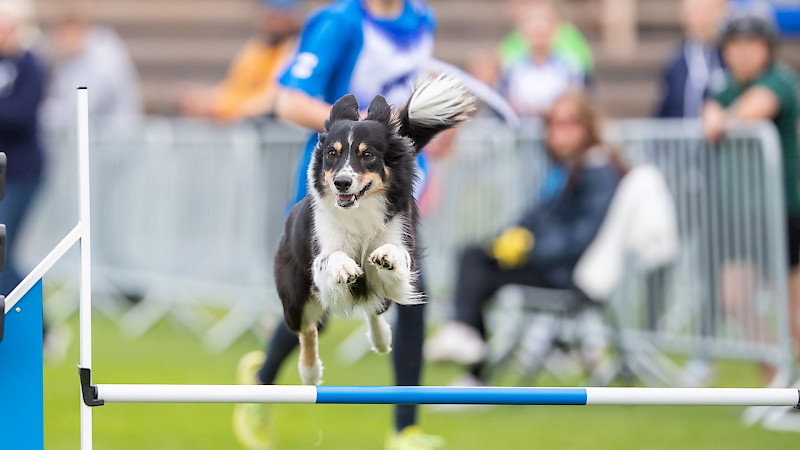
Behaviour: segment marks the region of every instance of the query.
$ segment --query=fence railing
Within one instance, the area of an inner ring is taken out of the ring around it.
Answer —
[[[617,141],[631,161],[648,160],[660,168],[675,199],[681,242],[681,252],[676,262],[665,271],[638,277],[628,277],[619,293],[618,309],[622,312],[624,330],[629,331],[628,341],[647,337],[660,348],[699,356],[724,357],[761,361],[790,371],[792,366],[792,347],[789,328],[788,283],[788,246],[781,152],[776,130],[769,123],[728,130],[724,140],[715,145],[703,141],[697,122],[667,122],[631,121],[619,124],[616,131]]]
[[[122,315],[120,323],[132,333],[141,333],[165,315],[180,321],[204,337],[213,348],[223,349],[262,317],[281,311],[273,285],[271,263],[295,177],[295,165],[306,136],[301,130],[274,123],[220,127],[207,123],[169,119],[150,119],[132,131],[93,130],[92,175],[95,289],[109,313]],[[774,128],[762,124],[733,132],[715,148],[705,143],[695,122],[623,121],[610,126],[610,136],[630,162],[650,161],[664,174],[677,206],[682,253],[671,267],[658,274],[632,274],[625,279],[614,302],[621,315],[623,333],[675,352],[788,364],[791,358],[787,313],[787,261],[780,150]],[[476,120],[462,127],[454,154],[433,163],[422,231],[426,254],[423,265],[433,307],[450,302],[457,251],[491,236],[537,202],[538,187],[547,164],[537,125],[529,124],[516,133],[493,122]],[[34,209],[21,253],[31,262],[38,261],[75,220],[74,137],[51,132],[48,136],[48,176]],[[64,264],[60,283],[69,285],[73,268]],[[124,298],[143,298],[129,305]]]

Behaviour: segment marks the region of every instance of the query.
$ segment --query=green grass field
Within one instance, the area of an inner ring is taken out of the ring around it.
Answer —
[[[676,449],[767,449],[796,448],[800,439],[799,434],[768,431],[760,427],[744,428],[740,423],[740,407],[560,407],[500,406],[485,409],[457,412],[441,412],[428,407],[421,408],[421,423],[426,432],[445,437],[448,449]],[[245,338],[223,354],[210,355],[194,337],[164,322],[140,339],[132,341],[122,336],[114,324],[96,317],[94,329],[94,383],[172,383],[229,384],[234,382],[236,362],[243,353],[261,346],[254,338]],[[231,430],[232,405],[111,404],[94,409],[94,448],[120,450],[239,449]],[[381,449],[387,432],[391,427],[391,407],[384,405],[275,405],[274,428],[277,449]],[[48,450],[79,448],[79,388],[77,372],[77,320],[72,320],[74,340],[65,361],[59,365],[45,365],[45,443]],[[322,337],[321,354],[326,366],[325,384],[391,384],[390,359],[371,354],[355,365],[346,367],[336,361],[335,346],[353,330],[356,324],[334,321]],[[722,364],[720,368],[720,386],[758,386],[759,378],[756,367],[740,364]],[[454,367],[428,366],[424,378],[425,385],[446,384],[457,374]],[[281,373],[280,383],[297,384],[295,355]]]

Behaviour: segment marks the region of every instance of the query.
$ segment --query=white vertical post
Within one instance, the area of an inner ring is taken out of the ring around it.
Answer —
[[[81,233],[80,244],[80,340],[80,367],[91,369],[91,247],[89,165],[89,138],[88,91],[86,87],[78,87],[77,92],[77,129],[79,188],[79,217]],[[81,435],[81,450],[92,450],[92,411],[81,398],[80,409]]]

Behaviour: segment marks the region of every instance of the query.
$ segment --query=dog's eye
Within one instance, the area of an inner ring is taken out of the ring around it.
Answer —
[[[375,156],[370,152],[366,151],[362,153],[362,157],[363,159],[368,161],[372,159]]]
[[[327,152],[327,156],[330,158],[335,158],[337,155],[337,151],[334,149],[329,149]]]

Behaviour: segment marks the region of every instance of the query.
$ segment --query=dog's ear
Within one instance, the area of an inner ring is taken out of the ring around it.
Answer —
[[[359,121],[359,106],[356,98],[353,94],[349,94],[342,97],[332,105],[329,118],[325,122],[325,129],[329,132],[331,124],[339,120],[344,120]]]
[[[368,120],[373,120],[383,124],[389,124],[391,117],[391,109],[386,100],[382,95],[379,95],[374,98],[369,106],[366,118]]]

